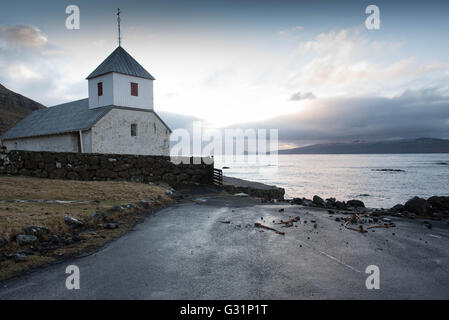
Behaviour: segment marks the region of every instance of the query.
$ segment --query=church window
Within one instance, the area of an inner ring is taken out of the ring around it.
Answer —
[[[137,136],[137,124],[131,124],[131,136]]]
[[[98,82],[97,85],[98,92],[98,96],[102,96],[103,94],[103,84],[102,82]]]
[[[132,83],[131,81],[131,95],[134,96],[138,96],[138,84],[136,83]]]

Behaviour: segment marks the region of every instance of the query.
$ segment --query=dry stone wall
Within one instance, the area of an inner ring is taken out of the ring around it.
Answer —
[[[80,153],[22,151],[1,149],[0,154],[0,174],[29,176],[43,178],[59,179],[112,181],[117,180],[139,182],[166,182],[172,186],[185,185],[212,184],[213,164],[194,164],[193,158],[186,158],[189,164],[175,164],[170,161],[170,157],[158,156]]]

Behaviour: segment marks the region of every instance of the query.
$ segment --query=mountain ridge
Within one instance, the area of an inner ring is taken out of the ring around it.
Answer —
[[[46,108],[45,106],[31,99],[6,88],[6,87],[0,84],[0,135],[5,132],[19,121],[25,117],[30,113],[36,110]]]
[[[287,149],[279,150],[278,154],[389,154],[412,153],[449,153],[449,140],[445,139],[431,138],[418,138],[414,139],[409,139],[367,142],[345,143],[338,143],[316,144],[309,146]]]

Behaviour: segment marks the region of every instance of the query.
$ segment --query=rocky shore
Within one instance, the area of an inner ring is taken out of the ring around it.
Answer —
[[[280,187],[224,176],[224,182],[223,189],[230,193],[242,193],[252,197],[261,198],[263,202],[287,201],[292,204],[328,209],[329,213],[338,213],[338,211],[347,212],[375,212],[379,215],[386,215],[390,216],[412,218],[419,217],[437,219],[449,218],[449,196],[433,196],[426,199],[418,197],[417,196],[410,199],[403,204],[397,204],[390,208],[367,208],[362,200],[354,199],[346,201],[341,201],[334,198],[330,198],[324,199],[317,195],[311,199],[296,197],[292,199],[284,199],[285,190]]]
[[[293,204],[337,210],[354,211],[371,211],[382,212],[382,214],[400,217],[406,217],[411,218],[418,217],[449,218],[449,196],[433,196],[427,199],[416,197],[411,198],[404,204],[398,204],[388,209],[370,208],[366,208],[364,203],[360,200],[339,201],[334,198],[323,199],[319,196],[315,195],[313,199],[299,198],[294,198],[289,201]]]
[[[297,198],[281,200],[273,200],[262,199],[262,203],[279,203],[286,202],[292,205],[300,205],[303,209],[314,208],[318,209],[321,215],[325,215],[329,218],[333,218],[343,228],[363,233],[374,232],[379,228],[385,229],[396,228],[397,218],[402,218],[404,222],[409,219],[418,219],[427,229],[433,229],[432,221],[442,220],[449,224],[449,197],[445,196],[435,196],[425,199],[417,197],[413,197],[404,204],[398,204],[391,208],[387,209],[381,208],[367,208],[364,203],[360,200],[355,199],[347,201],[339,201],[334,198],[329,198],[325,200],[319,196],[315,195],[313,199],[301,198]],[[293,227],[301,219],[300,216],[289,216],[289,220],[282,220],[278,222],[273,221],[274,224],[281,224],[283,228]],[[267,225],[256,223],[255,227],[271,230],[282,236],[285,232]],[[314,229],[318,229],[318,224],[316,220],[310,220]],[[284,212],[286,208],[281,208],[278,212]],[[394,236],[395,232],[390,233]]]

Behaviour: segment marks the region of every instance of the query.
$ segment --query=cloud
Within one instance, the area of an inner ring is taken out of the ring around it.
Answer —
[[[375,97],[334,98],[314,100],[299,112],[274,118],[263,122],[240,124],[235,127],[250,128],[270,128],[279,129],[279,140],[284,143],[288,142],[302,145],[311,143],[338,142],[345,142],[357,140],[375,141],[396,138],[415,138],[422,137],[449,138],[449,95],[447,90],[439,88],[428,88],[416,91],[408,90],[402,94],[393,98]]]
[[[232,67],[224,67],[220,69],[217,69],[209,73],[204,80],[203,84],[206,86],[221,86],[225,85],[230,82],[231,82],[237,71]]]
[[[40,75],[26,65],[20,64],[16,64],[18,65],[14,65],[7,67],[6,71],[8,76],[11,78],[16,77],[24,80],[25,81],[33,80],[42,79],[41,75]]]
[[[19,47],[34,48],[38,49],[43,48],[48,44],[48,40],[46,36],[42,34],[40,30],[36,27],[31,25],[16,25],[12,26],[7,26],[0,29],[0,41],[9,46]]]
[[[297,47],[294,57],[295,64],[289,76],[287,85],[291,87],[300,87],[318,93],[319,97],[366,95],[375,93],[380,95],[393,92],[399,92],[412,82],[438,71],[444,73],[449,67],[449,63],[420,63],[412,56],[403,56],[399,59],[393,60],[392,55],[400,49],[401,43],[376,42],[372,40],[362,28],[357,27],[348,29],[336,30],[319,34],[311,40],[300,42]]]
[[[304,30],[304,27],[302,26],[295,26],[291,28],[279,31],[279,35],[282,37],[289,35],[294,34],[296,33]]]
[[[199,122],[203,121],[203,120],[197,117],[179,114],[177,113],[162,111],[157,111],[158,114],[170,128],[171,130],[180,129],[185,129],[189,131],[189,133],[193,133],[193,126],[194,122]]]
[[[300,93],[302,92],[296,92],[290,97],[289,101],[294,101],[307,100],[311,100],[316,99],[316,96],[311,92],[307,92],[303,94]]]
[[[6,26],[0,29],[0,68],[3,72],[0,73],[0,83],[12,90],[48,106],[84,97],[86,93],[84,81],[81,77],[73,79],[73,69],[79,69],[79,66],[74,66],[70,63],[72,58],[69,54],[53,44],[49,40],[37,27],[30,25],[14,25],[12,26]]]

